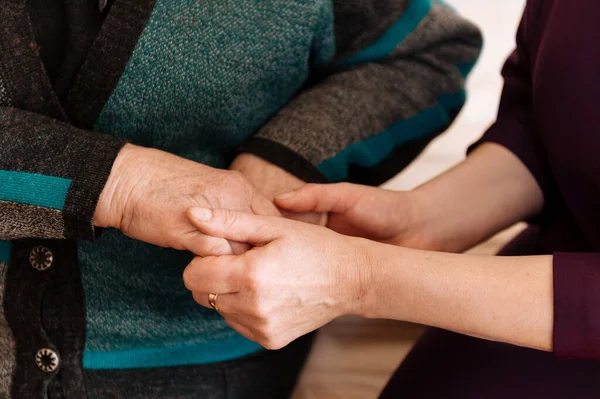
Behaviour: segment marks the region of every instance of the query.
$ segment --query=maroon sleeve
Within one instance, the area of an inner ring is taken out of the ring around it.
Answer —
[[[528,46],[531,34],[530,30],[534,26],[532,6],[529,1],[517,33],[517,47],[507,60],[502,70],[504,85],[496,122],[489,129],[480,140],[469,148],[469,152],[482,143],[489,142],[500,144],[515,154],[525,165],[535,178],[545,195],[548,193],[551,179],[548,165],[536,132],[532,112],[531,58]]]
[[[558,358],[570,358],[600,360],[600,253],[556,253],[553,260],[554,308],[554,352]]]

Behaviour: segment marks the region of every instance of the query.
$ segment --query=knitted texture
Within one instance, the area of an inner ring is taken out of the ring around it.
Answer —
[[[0,184],[3,188],[0,194],[0,201],[9,201],[22,204],[28,204],[53,209],[63,210],[64,205],[69,188],[71,184],[71,180],[52,176],[48,176],[24,172],[8,171],[0,171]]]
[[[334,48],[331,4],[327,0],[258,2],[250,0],[230,1],[161,0],[157,2],[153,12],[124,73],[96,123],[96,129],[126,138],[137,144],[155,147],[196,161],[219,166],[227,166],[231,152],[281,108],[302,88],[311,69],[318,63],[326,63],[333,55]]]
[[[343,68],[295,98],[260,131],[256,137],[273,141],[301,154],[332,181],[353,180],[348,171],[351,165],[371,167],[381,163],[397,148],[406,143],[441,131],[448,125],[464,103],[464,87],[465,75],[461,65],[473,65],[479,54],[481,46],[481,37],[477,28],[446,7],[431,0],[414,0],[390,30],[398,32],[396,38],[384,38],[369,48],[371,54],[380,54],[384,58],[371,60],[365,55],[358,54],[353,57],[364,61],[360,68]]]
[[[161,399],[165,398],[182,399],[281,399],[290,397],[296,381],[310,350],[314,334],[309,334],[298,339],[279,351],[266,351],[232,361],[215,364],[204,364],[179,367],[143,368],[133,369],[85,370],[86,383],[88,390],[88,398],[93,399],[113,398],[132,399]]]
[[[0,120],[0,198],[0,240],[19,239],[12,242],[0,241],[0,394],[0,398],[47,398],[45,388],[50,380],[61,381],[66,397],[83,398],[83,377],[80,368],[84,339],[83,294],[80,282],[75,242],[63,238],[93,238],[92,214],[117,152],[124,143],[122,139],[80,130],[65,122],[66,115],[50,83],[29,23],[26,0],[5,0],[0,5]],[[61,360],[59,375],[40,372],[33,360],[39,348],[59,349]],[[32,249],[40,245],[51,248],[55,256],[52,268],[42,273],[32,267],[29,259]],[[22,238],[60,238],[52,242]]]
[[[0,77],[0,106],[4,106],[8,105],[9,97],[8,99],[8,94],[4,83],[1,76]]]
[[[330,1],[225,1],[159,0],[118,84],[96,123],[96,129],[126,138],[136,144],[157,148],[212,166],[227,167],[235,148],[287,103],[303,86],[312,68],[330,60],[334,52],[332,7]],[[219,314],[196,304],[182,282],[182,273],[192,254],[161,248],[130,239],[118,232],[109,230],[95,243],[80,242],[80,259],[85,290],[88,327],[85,366],[103,368],[102,353],[113,351],[144,351],[144,360],[132,360],[127,366],[163,365],[172,361],[159,352],[147,355],[153,348],[197,346],[190,362],[198,363],[237,357],[258,349],[229,328]],[[128,355],[123,352],[121,359],[125,362]],[[213,342],[224,342],[219,348]]]
[[[92,219],[101,191],[112,167],[112,162],[124,143],[123,139],[79,129],[65,123],[30,112],[0,107],[0,122],[2,129],[0,136],[1,153],[0,162],[0,239],[36,238],[82,238],[93,239],[95,232]]]
[[[0,391],[0,398],[6,398],[10,397],[12,377],[15,367],[15,343],[12,334],[5,317],[3,307],[0,307]],[[8,264],[0,259],[0,304],[4,301],[5,280]],[[5,244],[0,242],[0,246]]]

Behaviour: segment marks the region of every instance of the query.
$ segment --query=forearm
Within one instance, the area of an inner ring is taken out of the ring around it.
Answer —
[[[543,194],[536,181],[524,164],[506,148],[496,144],[483,144],[466,159],[455,167],[414,190],[417,205],[414,217],[432,242],[436,249],[449,252],[457,252],[464,251],[514,223],[530,218],[540,212],[543,206]]]
[[[543,350],[552,350],[553,307],[552,256],[522,257],[504,257],[461,255],[414,250],[379,244],[367,244],[372,246],[370,259],[373,265],[368,278],[362,279],[365,285],[362,314],[368,317],[404,320],[450,330],[477,337]]]

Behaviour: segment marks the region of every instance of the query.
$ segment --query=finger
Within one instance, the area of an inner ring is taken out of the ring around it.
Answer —
[[[211,309],[213,308],[211,307],[208,298],[209,293],[199,292],[192,292],[193,300],[202,306]]]
[[[282,231],[285,231],[285,225],[289,229],[289,223],[294,223],[285,219],[271,216],[260,216],[231,210],[219,209],[212,210],[205,208],[190,208],[186,213],[188,218],[200,232],[211,236],[224,238],[232,241],[248,243],[258,245],[266,244],[282,236]]]
[[[225,317],[237,317],[237,313],[234,309],[233,304],[235,300],[235,295],[229,294],[219,294],[214,301],[219,310],[217,311]],[[192,295],[194,300],[199,304],[209,309],[214,309],[209,302],[209,293],[199,292],[193,292]]]
[[[236,253],[235,251],[240,249],[237,247],[233,247],[225,238],[214,237],[208,236],[198,231],[194,231],[186,236],[184,240],[185,249],[186,249],[196,255],[201,256],[213,256],[230,255]]]
[[[240,255],[246,252],[251,249],[251,246],[245,243],[242,243],[233,241],[229,241],[229,243],[231,250],[234,255]]]
[[[255,194],[252,201],[251,208],[252,212],[257,215],[274,216],[281,216],[280,212],[272,201],[271,201],[266,197],[260,194]]]
[[[219,256],[232,254],[237,255],[245,253],[252,247],[247,244],[230,241],[223,238],[208,236],[196,230],[188,235],[185,241],[185,249],[199,256]]]
[[[320,213],[311,212],[301,213],[295,213],[283,210],[282,211],[282,215],[286,218],[305,223],[321,226],[326,226],[328,221],[328,212]]]
[[[326,185],[308,184],[293,192],[284,194],[275,198],[275,202],[280,208],[297,213],[306,212],[315,212],[319,213],[328,212],[342,213],[351,207],[359,194],[358,186],[345,183]]]
[[[187,289],[194,292],[203,292],[225,294],[238,292],[242,286],[245,266],[243,259],[238,256],[222,256],[218,257],[196,257],[186,268],[183,273],[183,280]]]

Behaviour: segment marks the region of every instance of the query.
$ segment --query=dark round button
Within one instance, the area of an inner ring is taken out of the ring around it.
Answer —
[[[57,352],[47,348],[43,348],[38,350],[35,356],[35,362],[38,368],[43,371],[47,373],[54,372],[58,367],[60,362]]]
[[[30,252],[29,260],[31,265],[37,270],[42,271],[49,269],[53,263],[53,253],[47,248],[42,246],[38,246],[33,248]]]

